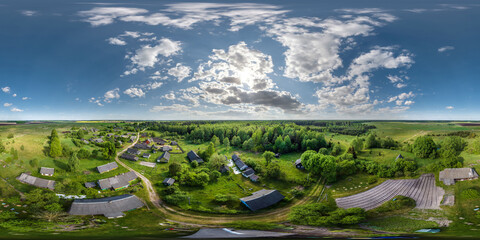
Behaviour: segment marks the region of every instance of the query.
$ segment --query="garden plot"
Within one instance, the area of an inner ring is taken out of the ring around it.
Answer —
[[[357,207],[367,210],[373,209],[381,205],[385,202],[399,195],[410,197],[416,201],[416,208],[423,209],[440,209],[440,204],[445,193],[443,189],[436,186],[434,174],[425,174],[417,179],[393,180],[388,180],[373,188],[364,192],[350,196],[336,199],[336,202],[339,207],[347,209]]]

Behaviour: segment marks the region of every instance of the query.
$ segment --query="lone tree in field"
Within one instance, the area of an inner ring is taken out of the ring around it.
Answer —
[[[422,158],[435,158],[436,153],[436,149],[437,147],[434,141],[431,137],[425,136],[419,136],[415,141],[413,145],[413,152],[417,157]]]
[[[102,150],[103,154],[103,157],[108,160],[113,160],[115,157],[117,152],[116,151],[115,144],[109,141],[106,141]]]
[[[58,157],[62,155],[62,148],[60,140],[57,132],[56,129],[53,129],[51,133],[50,140],[50,148],[49,155],[54,158]]]
[[[182,165],[178,163],[175,162],[169,165],[169,170],[170,176],[177,176],[182,170]]]
[[[79,161],[78,157],[76,152],[74,152],[71,156],[68,161],[67,167],[69,172],[74,172],[78,171],[80,162]]]
[[[262,155],[264,158],[266,162],[266,166],[268,166],[273,158],[274,158],[275,154],[273,152],[269,151],[265,151]]]

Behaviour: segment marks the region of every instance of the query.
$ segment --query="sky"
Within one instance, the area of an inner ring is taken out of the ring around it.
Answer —
[[[320,119],[441,120],[480,120],[480,3],[476,1],[387,0],[363,1],[349,0],[301,1],[126,1],[0,0],[0,120],[89,120],[104,119],[149,120],[246,119]]]

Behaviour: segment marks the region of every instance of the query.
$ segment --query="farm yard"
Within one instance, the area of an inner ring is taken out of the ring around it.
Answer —
[[[137,196],[144,204],[136,210],[124,212],[125,216],[119,221],[100,216],[78,216],[75,221],[63,219],[60,214],[48,223],[51,232],[60,225],[76,226],[77,231],[105,231],[105,227],[120,221],[133,226],[141,214],[157,222],[165,222],[169,218],[216,224],[236,218],[260,219],[264,216],[270,216],[268,222],[275,223],[287,221],[304,225],[299,219],[308,217],[310,209],[324,207],[330,210],[321,214],[334,215],[342,211],[360,219],[358,223],[349,223],[349,227],[401,232],[412,232],[417,229],[413,225],[397,226],[394,221],[418,220],[418,226],[440,228],[445,236],[462,230],[474,233],[476,224],[480,224],[478,216],[479,179],[455,180],[453,185],[445,185],[439,178],[439,173],[447,166],[480,169],[480,150],[479,129],[472,125],[441,122],[395,122],[315,123],[306,128],[304,122],[214,122],[210,123],[114,122],[54,122],[30,125],[22,124],[0,126],[3,150],[0,154],[0,187],[3,205],[2,212],[14,212],[13,218],[31,221],[31,212],[35,211],[25,198],[44,193],[63,194],[71,199],[44,199],[50,204],[58,204],[58,213],[69,211],[73,198],[81,196],[98,200],[130,195]],[[240,201],[263,189],[278,191],[284,199],[254,212]],[[55,181],[55,190],[44,190],[16,180],[22,173],[41,179]],[[149,190],[141,179],[127,176],[130,168],[147,178],[169,212],[157,208],[151,199]],[[428,156],[420,156],[416,149],[419,139],[432,139],[435,144]],[[461,146],[452,156],[444,154],[445,141]],[[51,154],[56,138],[62,149],[56,157]],[[87,223],[94,219],[105,223],[90,230]],[[333,220],[328,223],[319,223],[314,226],[347,226]],[[52,176],[40,173],[41,167],[55,169]],[[451,196],[454,203],[444,204],[444,196]],[[162,182],[169,178],[176,180],[168,186]],[[245,168],[241,168],[233,156],[238,156]],[[13,226],[0,224],[0,228],[13,230]],[[196,154],[196,161],[188,157],[192,151]],[[347,212],[356,208],[363,208],[363,212]],[[182,224],[169,222],[178,228],[183,229]],[[147,224],[142,230],[156,228]],[[182,235],[191,227],[175,233]],[[108,182],[108,187],[104,188],[100,181]],[[124,151],[134,157],[123,157]],[[438,223],[448,222],[449,228]],[[40,228],[35,225],[29,231]],[[251,174],[258,176],[252,181]],[[126,164],[127,168],[115,162]]]

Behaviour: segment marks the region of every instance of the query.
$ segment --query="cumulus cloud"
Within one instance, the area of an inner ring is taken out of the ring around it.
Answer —
[[[4,103],[3,105],[4,107],[8,107],[12,106],[12,103]]]
[[[18,95],[15,93],[11,95],[14,97],[16,97]]]
[[[185,105],[179,104],[173,104],[169,106],[157,105],[159,106],[153,106],[150,110],[150,112],[155,112],[168,111],[181,112],[185,112],[190,110],[190,107]]]
[[[394,86],[398,88],[403,88],[407,86],[408,85],[404,83],[404,79],[398,76],[394,75],[388,75],[387,77]],[[408,77],[405,77],[405,79],[408,79]]]
[[[14,107],[13,107],[9,110],[12,112],[23,112],[24,110]]]
[[[175,94],[172,92],[169,93],[164,95],[163,97],[166,99],[171,100],[175,100]]]
[[[449,110],[453,110],[454,108],[454,106],[446,106],[446,109]]]
[[[124,94],[126,94],[133,98],[136,97],[144,97],[145,95],[145,94],[142,89],[138,88],[129,88],[124,91]]]
[[[120,46],[128,44],[125,41],[118,38],[113,37],[108,39],[107,39],[109,43],[109,44],[114,45],[120,45]]]
[[[199,90],[202,91],[202,99],[208,102],[238,108],[249,106],[260,106],[277,108],[289,112],[299,111],[303,104],[288,92],[275,90],[273,88],[275,85],[268,75],[273,72],[273,64],[271,56],[265,54],[257,50],[248,47],[244,41],[237,44],[229,46],[228,50],[218,49],[213,50],[208,62],[201,64],[191,80],[194,81],[203,80],[199,85]],[[190,101],[194,101],[196,94],[185,93],[181,98],[189,98]]]
[[[448,51],[450,51],[456,49],[452,46],[445,46],[438,48],[438,52],[442,53]]]
[[[145,45],[135,51],[135,54],[132,56],[127,56],[131,61],[133,66],[131,70],[125,72],[125,75],[134,74],[139,70],[144,71],[148,67],[152,67],[160,61],[159,56],[167,57],[178,54],[181,50],[181,43],[178,41],[174,41],[167,38],[162,38],[156,43],[158,44],[153,46]]]
[[[129,16],[147,13],[148,11],[144,9],[137,8],[115,7],[96,7],[92,9],[85,11],[79,11],[79,15],[85,19],[82,20],[89,23],[93,26],[98,26],[110,24],[114,22],[114,20],[120,17]]]
[[[31,98],[28,97],[22,97],[22,100],[27,100]]]
[[[108,103],[112,101],[114,99],[119,99],[120,97],[119,92],[119,88],[115,88],[115,89],[110,90],[105,93],[104,96],[104,101]]]
[[[402,103],[403,101],[403,100],[414,97],[416,95],[411,91],[407,93],[404,93],[406,92],[400,94],[396,96],[390,97],[388,100],[389,103],[394,101],[398,101],[397,102],[397,105],[399,105],[401,104],[398,104],[400,100]]]
[[[178,82],[182,82],[181,81],[189,76],[190,76],[191,70],[191,68],[187,66],[182,65],[181,63],[177,63],[175,67],[171,68],[168,70],[168,74],[177,78]]]
[[[96,99],[95,97],[91,97],[89,100],[90,103],[94,103],[98,105],[99,106],[104,106],[101,101],[100,99]]]
[[[11,89],[9,88],[11,87],[6,86],[8,87],[4,87],[0,89],[5,93],[9,93]]]
[[[27,10],[22,10],[21,13],[22,15],[29,16],[34,16],[38,14],[38,13],[37,11]]]

